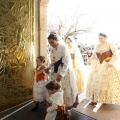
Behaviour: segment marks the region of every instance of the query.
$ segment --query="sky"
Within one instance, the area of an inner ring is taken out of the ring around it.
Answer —
[[[78,38],[78,43],[79,41],[81,42],[91,44],[91,43],[95,44],[98,43],[98,34],[101,32],[103,32],[107,34],[108,36],[108,40],[115,43],[120,44],[120,11],[120,6],[119,8],[120,3],[119,0],[49,0],[48,8],[47,10],[48,14],[47,19],[48,17],[48,23],[51,16],[54,18],[54,21],[56,24],[58,16],[64,16],[64,15],[69,18],[73,12],[74,14],[76,10],[77,11],[82,14],[86,14],[81,18],[81,24],[83,25],[92,24],[92,32],[85,34],[79,35]]]

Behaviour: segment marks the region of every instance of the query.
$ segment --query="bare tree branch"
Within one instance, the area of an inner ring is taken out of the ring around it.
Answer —
[[[79,16],[77,12],[76,12],[70,17],[72,18],[67,19],[65,15],[63,18],[59,17],[58,16],[58,20],[57,24],[50,22],[53,20],[50,20],[50,21],[47,27],[48,27],[48,32],[55,32],[59,34],[64,40],[69,36],[74,36],[74,37],[79,34],[87,33],[92,31],[92,24],[86,25],[84,27],[80,21],[80,17],[81,18],[85,15],[87,14],[80,14]]]

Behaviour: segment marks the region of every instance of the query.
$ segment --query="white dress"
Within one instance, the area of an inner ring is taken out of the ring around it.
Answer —
[[[63,101],[63,93],[64,93],[62,89],[59,89],[58,91],[53,94],[52,93],[49,97],[50,102],[51,100],[52,105],[51,106],[47,108],[47,114],[45,118],[45,120],[55,120],[57,113],[56,108],[57,110],[58,105],[61,106],[62,106],[64,102]]]
[[[62,58],[62,60],[63,66],[60,65],[58,68],[58,72],[56,73],[54,71],[54,67],[51,68],[51,71],[49,79],[51,81],[56,80],[56,78],[57,74],[61,75],[62,77],[61,81],[60,83],[62,88],[64,92],[64,101],[67,106],[72,105],[75,101],[76,96],[78,92],[76,81],[76,77],[73,69],[72,64],[70,57],[70,54],[67,46],[63,44],[58,43],[60,44],[56,47],[58,48],[53,48],[52,47],[50,56],[51,60],[51,63],[54,63]]]
[[[97,46],[93,55],[89,60],[91,63],[91,71],[89,75],[86,91],[86,96],[90,99],[95,102],[101,103],[105,103],[112,104],[120,103],[120,68],[119,57],[118,50],[115,44],[109,43],[108,43],[104,45],[106,46],[100,46],[100,44],[98,45]],[[108,62],[107,62],[104,60],[100,65],[100,62],[98,58],[97,57],[96,52],[101,54],[110,50],[111,50],[113,55],[112,56],[111,60]],[[112,67],[108,67],[108,63],[112,64],[113,65]]]
[[[43,102],[46,98],[46,86],[47,80],[41,80],[37,82],[36,79],[36,72],[34,78],[33,92],[33,101],[39,102]],[[40,65],[37,69],[39,70],[41,66]]]

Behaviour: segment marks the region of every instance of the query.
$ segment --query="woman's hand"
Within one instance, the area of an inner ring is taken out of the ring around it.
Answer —
[[[58,74],[56,78],[56,81],[60,82],[62,78],[62,76]]]
[[[50,69],[48,68],[43,70],[45,71],[45,73],[49,74],[50,73]]]

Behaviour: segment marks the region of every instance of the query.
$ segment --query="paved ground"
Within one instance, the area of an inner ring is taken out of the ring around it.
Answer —
[[[33,103],[29,101],[29,102],[26,103],[21,105],[8,110],[0,113],[0,120],[44,120],[46,113],[46,109],[44,105],[41,105],[39,109],[39,110],[32,112],[31,109],[32,108],[34,107],[34,103]],[[96,120],[90,117],[80,113],[74,110],[73,109],[70,113],[71,117],[71,120]]]

